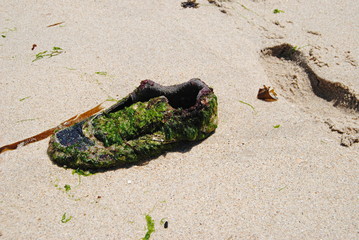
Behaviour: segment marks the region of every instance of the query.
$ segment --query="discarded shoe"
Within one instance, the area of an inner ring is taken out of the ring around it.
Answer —
[[[182,84],[164,87],[150,80],[145,80],[130,94],[105,111],[90,117],[72,126],[60,130],[51,137],[48,152],[51,159],[59,165],[72,168],[91,169],[103,169],[123,166],[130,163],[141,162],[160,155],[167,151],[172,149],[180,143],[186,141],[196,141],[204,139],[210,135],[217,128],[217,99],[212,89],[199,79],[193,79]]]

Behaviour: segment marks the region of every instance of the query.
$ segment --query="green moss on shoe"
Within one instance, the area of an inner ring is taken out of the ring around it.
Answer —
[[[138,102],[124,109],[124,110],[104,115],[94,119],[92,123],[94,128],[96,138],[104,143],[105,147],[107,147],[116,143],[121,144],[126,141],[137,137],[146,132],[152,132],[162,125],[166,113],[171,110],[169,105],[164,97],[157,97],[145,103],[141,102]]]

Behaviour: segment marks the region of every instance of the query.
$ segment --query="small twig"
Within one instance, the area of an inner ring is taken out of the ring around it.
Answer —
[[[64,21],[63,21],[61,22],[60,22],[53,24],[47,26],[47,27],[51,27],[59,25],[64,23]]]

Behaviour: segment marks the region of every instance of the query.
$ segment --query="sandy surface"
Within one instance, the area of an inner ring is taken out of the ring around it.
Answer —
[[[48,139],[0,155],[0,239],[139,239],[145,236],[146,230],[145,214],[149,214],[156,223],[152,239],[359,239],[359,170],[358,115],[359,5],[353,1],[241,1],[237,0],[218,2],[217,6],[201,0],[198,9],[182,9],[181,1],[149,0],[136,2],[131,0],[114,1],[98,0],[80,4],[75,1],[3,1],[0,5],[0,91],[1,98],[0,146],[31,136],[56,125],[74,115],[85,111],[110,98],[120,99],[133,90],[144,79],[151,79],[164,85],[177,84],[197,76],[214,88],[219,100],[219,127],[214,135],[185,152],[172,152],[151,161],[147,165],[105,172],[82,178],[53,164],[46,154]],[[298,62],[277,58],[263,49],[289,43],[301,51],[304,57]],[[258,89],[264,84],[274,87],[279,96],[279,101],[269,103],[256,99]],[[64,52],[56,56],[32,62],[36,54],[59,46]],[[316,94],[310,79],[314,75],[322,80],[315,88],[323,93]],[[70,221],[64,223],[60,222],[65,212]],[[166,230],[160,222],[164,219],[169,222]],[[274,15],[274,8],[285,11]],[[65,22],[57,26],[46,27],[57,22]],[[343,142],[353,144],[348,147],[340,146]],[[70,191],[65,191],[64,185],[72,186]],[[101,76],[95,72],[107,72]],[[38,46],[31,51],[33,43]],[[254,109],[240,101],[251,104]]]

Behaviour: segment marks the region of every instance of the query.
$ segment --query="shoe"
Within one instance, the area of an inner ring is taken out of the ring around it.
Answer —
[[[181,143],[188,141],[198,141],[204,139],[214,132],[217,127],[217,98],[212,89],[199,79],[192,79],[187,82],[178,85],[168,86],[163,86],[150,80],[145,80],[130,94],[109,108],[74,125],[57,131],[50,139],[48,153],[53,162],[61,166],[77,169],[104,169],[124,166],[138,162],[142,162],[152,158],[157,157]]]

